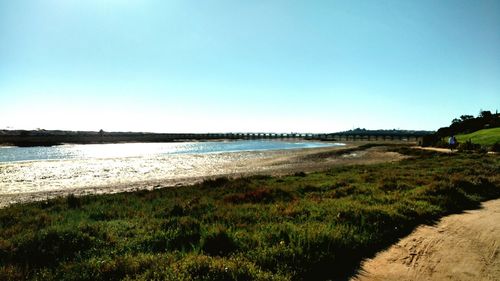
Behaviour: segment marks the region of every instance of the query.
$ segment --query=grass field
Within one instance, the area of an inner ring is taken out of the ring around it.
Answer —
[[[258,176],[231,180],[224,178],[209,180],[194,186],[108,195],[60,198],[49,201],[15,205],[0,210],[0,280],[271,280],[324,280],[347,276],[353,272],[362,259],[391,244],[422,223],[430,223],[444,215],[478,207],[480,201],[500,197],[500,156],[466,153],[444,154],[400,148],[392,148],[411,157],[401,162],[384,164],[335,167],[328,171],[279,177]]]
[[[496,143],[500,143],[500,126],[499,128],[485,129],[474,132],[469,134],[461,135],[457,135],[456,137],[458,141],[458,142],[462,143],[470,139],[472,143],[479,144],[485,146],[491,146],[495,144]]]

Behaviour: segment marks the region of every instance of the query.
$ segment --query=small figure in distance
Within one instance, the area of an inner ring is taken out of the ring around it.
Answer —
[[[451,136],[448,141],[449,146],[451,151],[453,151],[453,150],[457,145],[458,144],[456,139],[454,135],[451,135]]]

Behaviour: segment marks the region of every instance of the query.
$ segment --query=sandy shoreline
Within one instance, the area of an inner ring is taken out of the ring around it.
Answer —
[[[204,179],[223,176],[236,177],[260,174],[275,175],[288,174],[300,171],[308,172],[325,169],[333,165],[366,164],[401,160],[403,156],[380,147],[356,150],[362,143],[350,143],[343,147],[314,148],[302,149],[190,155],[174,155],[158,158],[136,157],[113,159],[33,161],[14,163],[0,163],[0,207],[4,207],[14,203],[40,200],[72,194],[78,195],[111,193],[188,185],[196,183]]]

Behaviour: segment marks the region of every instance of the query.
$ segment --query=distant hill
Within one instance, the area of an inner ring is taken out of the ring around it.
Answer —
[[[435,133],[434,131],[418,130],[406,130],[392,129],[388,130],[386,129],[374,130],[370,130],[362,128],[356,128],[356,129],[340,132],[334,134],[346,134],[351,135],[355,134],[360,135],[369,135],[373,136],[377,135],[384,136],[422,136],[429,135]]]
[[[52,130],[0,130],[0,145],[31,146],[48,146],[57,145],[65,143],[76,143],[80,144],[99,143],[139,142],[170,142],[188,139],[195,136],[190,135],[172,134],[159,134],[139,132],[114,132],[94,131],[74,131]]]
[[[100,133],[111,135],[109,134],[116,135],[141,135],[147,133],[137,132],[115,132],[93,131],[77,131],[55,130],[48,130],[41,129],[37,130],[0,130],[0,135],[21,136],[96,136],[102,134]]]

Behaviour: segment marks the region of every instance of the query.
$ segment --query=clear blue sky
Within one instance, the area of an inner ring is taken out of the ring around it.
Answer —
[[[160,132],[220,132],[224,131],[329,132],[361,127],[369,128],[434,129],[448,125],[454,117],[464,114],[478,115],[480,109],[496,111],[500,106],[500,0],[458,0],[326,1],[264,0],[243,1],[225,0],[203,1],[189,0],[0,0],[0,128],[99,130],[153,131]]]

